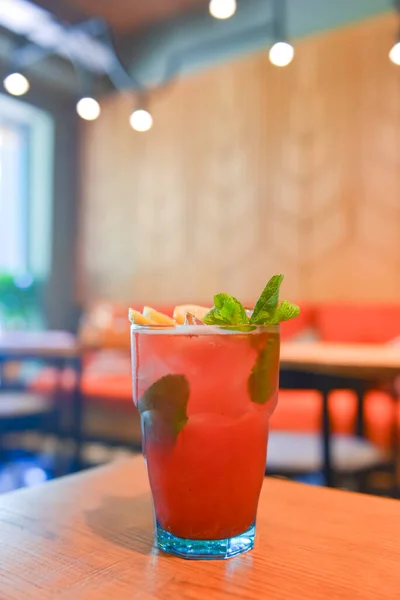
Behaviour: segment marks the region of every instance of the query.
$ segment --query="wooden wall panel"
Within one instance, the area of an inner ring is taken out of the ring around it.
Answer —
[[[272,272],[286,272],[285,294],[306,300],[341,299],[394,301],[400,299],[400,68],[389,63],[387,55],[396,31],[396,19],[390,15],[296,43],[296,58],[290,66],[280,70],[270,65],[265,51],[180,81],[151,97],[154,128],[146,134],[133,133],[127,121],[135,100],[130,96],[112,96],[103,102],[101,119],[84,127],[83,200],[81,235],[82,259],[82,294],[87,301],[96,298],[142,302],[209,301],[215,291],[227,291],[245,300],[254,298]]]

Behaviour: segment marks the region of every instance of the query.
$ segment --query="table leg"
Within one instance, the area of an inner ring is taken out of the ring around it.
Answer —
[[[60,360],[55,360],[50,362],[56,370],[56,382],[53,394],[53,416],[52,425],[49,432],[56,436],[57,440],[54,462],[54,476],[57,477],[65,475],[69,472],[66,461],[66,458],[64,450],[65,434],[65,399],[64,397],[65,391],[62,384],[62,377],[68,364],[67,360],[64,359]]]
[[[353,389],[356,393],[357,397],[357,406],[356,429],[356,435],[362,439],[365,435],[365,430],[364,407],[364,400],[365,390],[362,386],[358,386]]]
[[[323,474],[326,486],[333,487],[332,457],[331,448],[331,431],[328,398],[328,390],[322,390],[323,398],[322,425],[322,434],[323,456]]]
[[[400,473],[400,445],[398,421],[398,399],[396,391],[392,389],[391,393],[393,417],[392,420],[392,427],[391,432],[393,460],[393,478],[392,497],[400,499],[400,487],[399,483]]]
[[[73,391],[72,406],[72,413],[71,432],[74,444],[74,450],[72,468],[73,471],[79,471],[82,467],[83,417],[83,398],[81,385],[82,371],[82,361],[80,357],[73,360],[75,375],[75,386]]]

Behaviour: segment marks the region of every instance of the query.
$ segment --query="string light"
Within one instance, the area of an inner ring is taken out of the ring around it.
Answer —
[[[396,42],[393,46],[389,52],[389,58],[393,64],[400,66],[400,42]]]
[[[101,111],[99,103],[93,98],[89,97],[84,97],[79,100],[76,106],[77,113],[82,119],[91,121],[97,119],[99,116]]]
[[[20,96],[25,94],[30,88],[30,84],[27,78],[20,73],[16,72],[10,74],[6,76],[3,82],[4,87],[9,94],[16,96]]]
[[[212,16],[217,19],[227,19],[231,17],[235,14],[237,6],[236,4],[236,0],[210,0],[209,11]]]
[[[269,59],[272,64],[279,67],[284,67],[291,63],[294,57],[294,49],[292,45],[287,42],[279,41],[272,46],[269,51]]]
[[[138,108],[133,111],[131,115],[129,120],[131,127],[135,130],[139,132],[145,132],[151,129],[153,122],[153,117],[147,109],[142,108]]]

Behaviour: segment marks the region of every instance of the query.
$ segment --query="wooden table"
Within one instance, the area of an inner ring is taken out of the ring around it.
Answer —
[[[354,377],[371,380],[387,380],[400,374],[400,347],[396,345],[370,344],[357,344],[318,342],[283,342],[281,348],[281,368],[286,369],[293,369],[330,375]]]
[[[73,334],[63,331],[47,331],[40,332],[30,332],[20,331],[0,333],[0,380],[1,378],[1,368],[3,364],[9,361],[36,360],[42,360],[55,367],[62,369],[69,365],[73,368],[76,374],[74,389],[72,390],[71,419],[70,433],[75,443],[74,463],[73,469],[79,469],[81,462],[82,438],[82,411],[83,413],[81,386],[82,358],[82,350],[76,338]]]
[[[152,515],[149,490],[143,459],[139,457],[62,479],[34,488],[0,496],[0,597],[6,600],[161,600],[267,600],[379,600],[398,600],[400,587],[400,505],[398,501],[309,486],[266,478],[261,496],[258,520],[258,534],[255,551],[227,561],[187,561],[162,554],[153,549]]]
[[[41,359],[52,358],[63,359],[76,358],[80,353],[80,349],[75,336],[69,332],[59,331],[28,332],[22,331],[16,331],[14,332],[4,332],[0,333],[0,360],[17,360],[26,358]]]

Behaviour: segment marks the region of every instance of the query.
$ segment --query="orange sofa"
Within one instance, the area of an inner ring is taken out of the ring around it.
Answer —
[[[132,402],[131,377],[129,359],[129,326],[126,306],[102,303],[89,312],[82,324],[81,335],[83,341],[88,346],[100,347],[107,350],[88,352],[85,362],[83,376],[83,391],[87,399],[116,406],[120,403],[125,405]],[[313,306],[301,303],[302,312],[298,319],[281,324],[281,340],[313,338],[331,342],[368,343],[387,343],[400,336],[400,305],[367,306],[352,304],[324,304]],[[320,429],[322,402],[320,394],[312,390],[281,390],[278,406],[271,420],[271,427],[280,430],[314,432]],[[387,445],[390,441],[391,424],[394,417],[394,406],[390,397],[382,391],[371,391],[366,395],[365,404],[366,434],[376,443]],[[354,431],[357,408],[356,394],[350,391],[332,391],[329,401],[333,430],[339,433],[350,433]],[[43,370],[32,383],[32,388],[37,391],[50,391],[54,385],[54,376],[51,370]],[[154,306],[167,314],[172,314],[173,306]],[[71,374],[65,373],[64,383],[67,388],[71,384]]]

